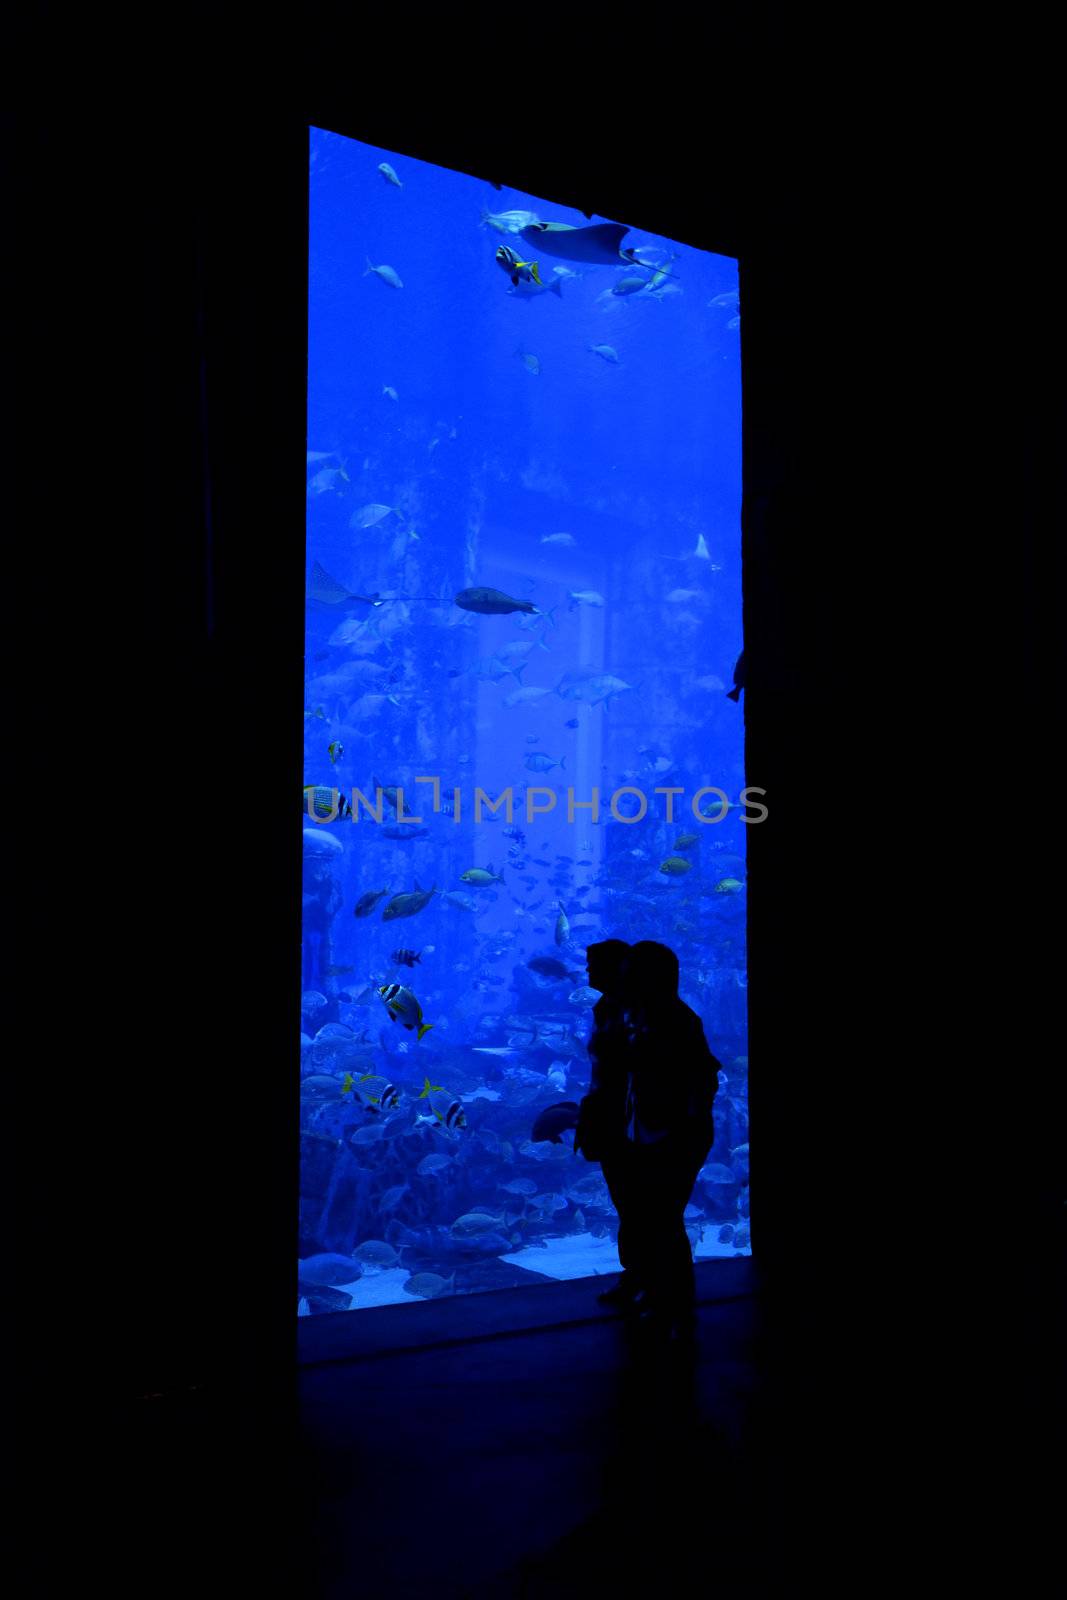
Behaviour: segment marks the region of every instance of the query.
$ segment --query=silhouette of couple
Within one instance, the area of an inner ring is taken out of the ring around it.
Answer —
[[[591,1161],[599,1161],[619,1218],[618,1249],[623,1272],[617,1286],[599,1297],[602,1302],[625,1310],[656,1332],[686,1340],[693,1337],[695,1293],[692,1253],[683,1218],[698,1173],[712,1146],[714,1131],[712,1108],[720,1065],[707,1044],[700,1019],[678,996],[679,964],[673,950],[650,940],[632,945],[611,939],[587,947],[588,982],[603,995],[593,1008],[595,1027],[588,1046],[591,1062],[591,1088],[581,1103],[574,1145]]]

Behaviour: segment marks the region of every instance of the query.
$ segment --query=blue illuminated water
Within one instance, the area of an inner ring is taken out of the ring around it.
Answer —
[[[692,1196],[691,1233],[695,1256],[749,1252],[743,710],[727,696],[741,644],[741,401],[736,263],[632,228],[623,241],[646,267],[560,261],[491,222],[514,210],[585,228],[582,214],[316,129],[311,130],[305,783],[338,790],[359,814],[319,824],[305,816],[299,1310],[306,1313],[617,1270],[614,1215],[598,1168],[563,1144],[529,1141],[537,1112],[559,1100],[579,1100],[588,1083],[584,945],[599,938],[660,939],[680,955],[681,987],[722,1063],[714,1149]],[[404,984],[432,1028],[422,1038],[388,1013],[378,987]],[[405,812],[422,818],[403,839],[388,799],[379,825],[365,812],[378,786],[403,786]],[[455,604],[459,592],[488,587],[536,609],[488,615]],[[538,266],[543,292],[513,286],[494,256],[502,244]],[[391,899],[436,889],[416,914],[384,920]],[[473,816],[476,789],[497,800],[511,790],[513,814]],[[635,277],[649,284],[656,263],[671,273],[652,288],[613,293]],[[563,979],[528,967],[538,956],[562,963]],[[368,915],[353,915],[361,896],[385,890]],[[399,949],[420,955],[411,968],[392,958]],[[503,882],[463,881],[472,868]],[[467,1126],[447,1127],[456,1104]]]

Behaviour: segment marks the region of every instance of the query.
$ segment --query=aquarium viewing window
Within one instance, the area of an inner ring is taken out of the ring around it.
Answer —
[[[679,955],[681,996],[698,1014],[722,1067],[714,1143],[685,1215],[695,1258],[749,1253],[745,830],[765,813],[756,790],[745,792],[742,711],[733,672],[741,650],[741,398],[737,261],[706,253],[315,128],[311,129],[304,761],[299,1314],[310,1314],[618,1271],[617,1221],[600,1168],[572,1150],[572,1133],[531,1137],[546,1107],[579,1100],[590,1082],[586,1048],[597,992],[587,986],[585,946],[605,938],[661,940]]]

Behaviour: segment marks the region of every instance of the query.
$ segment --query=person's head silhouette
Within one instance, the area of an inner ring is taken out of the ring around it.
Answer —
[[[630,947],[626,942],[616,939],[608,939],[597,943],[590,944],[587,949],[587,970],[590,985],[606,995],[612,995],[619,990],[625,962],[630,953]]]
[[[640,941],[631,948],[626,967],[625,982],[629,1003],[636,1009],[655,1009],[669,1004],[678,997],[679,965],[677,956],[670,948],[654,941]]]

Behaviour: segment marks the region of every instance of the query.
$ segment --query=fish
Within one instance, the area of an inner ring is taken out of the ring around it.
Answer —
[[[385,385],[382,389],[382,396],[388,398],[393,401],[398,401],[399,397],[397,391],[391,386]]]
[[[736,316],[726,323],[727,329],[732,331],[738,329],[740,325],[740,316]]]
[[[435,885],[428,891],[423,891],[416,879],[413,892],[396,894],[390,901],[383,911],[383,922],[414,915],[423,910],[437,890]]]
[[[534,354],[519,350],[515,353],[522,361],[527,370],[534,375],[540,375],[542,369],[539,358]]]
[[[394,983],[380,986],[377,991],[394,1022],[400,1021],[407,1031],[417,1031],[417,1038],[421,1039],[434,1025],[423,1022],[423,1014],[421,1006],[413,992],[402,985]]]
[[[390,164],[386,162],[383,162],[378,165],[377,170],[387,182],[399,188],[403,188],[403,184]]]
[[[671,876],[683,875],[691,870],[693,863],[679,856],[673,856],[666,859],[658,868],[659,872]]]
[[[361,1243],[353,1252],[354,1259],[363,1265],[384,1268],[394,1266],[399,1259],[398,1251],[384,1241],[371,1239]]]
[[[396,271],[390,265],[384,264],[374,266],[367,257],[367,265],[363,276],[373,273],[391,287],[398,290],[403,288],[403,283]]]
[[[624,297],[637,293],[649,286],[650,280],[628,275],[618,280],[609,293],[615,296]]]
[[[531,958],[526,964],[530,969],[542,976],[561,980],[565,979],[574,982],[579,974],[570,971],[561,961],[554,957],[546,956]]]
[[[361,1269],[351,1256],[330,1252],[326,1252],[301,1259],[298,1264],[298,1275],[302,1283],[318,1286],[334,1286],[355,1281],[360,1275]]]
[[[351,804],[341,791],[323,786],[305,785],[303,789],[303,810],[310,817],[331,821],[338,817],[344,820],[352,816]]]
[[[370,916],[379,901],[390,891],[386,888],[380,891],[371,891],[366,893],[358,900],[354,909],[354,915],[360,918]]]
[[[727,697],[736,703],[739,702],[741,693],[745,686],[745,654],[743,649],[737,659],[733,673],[734,688],[727,692]]]
[[[527,658],[535,646],[535,642],[531,640],[515,640],[501,647],[495,653],[496,660],[510,667],[513,662],[521,662],[523,668],[527,663]],[[542,648],[547,650],[542,641],[538,641]]]
[[[573,610],[579,603],[595,607],[602,608],[605,604],[603,596],[595,591],[571,591],[567,594],[571,604],[569,609]]]
[[[564,699],[587,702],[594,705],[602,702],[606,703],[609,699],[635,687],[610,674],[592,672],[588,669],[576,669],[564,675],[556,691]]]
[[[316,607],[349,605],[355,603],[369,605],[376,608],[386,603],[378,594],[370,596],[361,596],[348,591],[326,572],[319,562],[315,560],[307,585],[306,592],[308,603]]]
[[[737,306],[739,302],[739,295],[738,291],[730,291],[712,298],[707,303],[708,308],[722,308],[726,307]]]
[[[590,345],[586,348],[592,353],[596,353],[603,359],[610,364],[619,364],[619,357],[614,347],[606,344],[599,345]]]
[[[461,874],[461,881],[479,887],[487,887],[495,883],[504,884],[503,875],[495,876],[491,863],[487,869],[471,868]]]
[[[519,828],[515,826],[508,826],[503,831],[504,837],[522,845],[525,841],[525,833]]]
[[[577,1006],[587,1006],[594,1005],[602,992],[587,985],[575,989],[568,997],[568,1003]]]
[[[715,894],[726,895],[736,894],[740,892],[744,889],[744,885],[742,881],[738,879],[730,877],[726,877],[718,882],[715,886]]]
[[[407,949],[401,948],[391,953],[390,960],[396,964],[412,968],[417,963],[421,963],[421,957],[420,953]]]
[[[554,933],[556,946],[563,945],[570,936],[570,925],[561,903]]]
[[[495,1215],[479,1210],[464,1214],[453,1223],[451,1231],[456,1238],[473,1237],[492,1232],[503,1223],[503,1215]]]
[[[429,1078],[425,1076],[423,1089],[418,1098],[428,1100],[431,1111],[439,1124],[448,1129],[467,1127],[466,1118],[460,1101],[441,1086],[431,1085]]]
[[[629,226],[611,222],[579,227],[568,224],[537,221],[522,226],[518,231],[524,242],[550,257],[593,264],[617,265],[620,260],[631,265],[641,265],[633,251],[622,247],[621,240],[630,231]]]
[[[481,215],[481,224],[504,234],[519,234],[524,227],[537,226],[541,221],[536,214],[529,211],[515,209],[493,215],[483,208]]]
[[[427,1299],[432,1299],[454,1291],[455,1279],[455,1271],[448,1280],[439,1274],[427,1271],[414,1274],[401,1285],[404,1292],[412,1296]]]
[[[458,891],[450,891],[442,894],[441,899],[443,903],[453,906],[454,908],[470,912],[476,912],[478,908],[473,898]]]
[[[377,1109],[395,1109],[399,1103],[400,1092],[387,1078],[380,1074],[365,1074],[356,1079],[351,1072],[345,1072],[341,1094],[352,1092],[366,1104]]]
[[[562,1144],[561,1134],[565,1131],[577,1128],[579,1115],[579,1108],[576,1102],[565,1101],[547,1107],[537,1116],[531,1131],[531,1141]]]
[[[508,694],[502,702],[505,707],[511,709],[518,705],[534,703],[550,692],[550,689],[530,685],[522,687]]]
[[[666,596],[666,600],[670,603],[675,603],[680,604],[697,599],[702,598],[702,591],[678,588],[672,591]]]
[[[366,529],[376,525],[384,520],[394,510],[390,506],[378,503],[370,503],[354,513],[349,522],[349,526],[354,529]]]
[[[693,680],[693,686],[711,692],[725,690],[725,685],[720,677],[712,674],[708,674]]]
[[[513,1195],[527,1196],[535,1194],[537,1187],[532,1179],[522,1177],[499,1183],[497,1187]]]
[[[699,842],[699,835],[695,833],[687,833],[676,839],[674,847],[675,851],[690,849]]]
[[[416,1172],[420,1175],[434,1175],[450,1168],[453,1164],[452,1157],[441,1153],[431,1153],[423,1158],[416,1166]]]
[[[693,552],[694,556],[701,559],[710,560],[710,552],[704,536],[701,532],[698,536],[697,544]]]
[[[455,597],[455,604],[465,610],[486,615],[498,615],[509,614],[515,611],[539,615],[538,609],[532,602],[515,599],[493,588],[479,586],[462,590]]]
[[[522,261],[515,250],[503,243],[495,252],[495,261],[509,277],[513,285],[518,285],[521,280],[534,283],[544,288],[539,272],[538,262]],[[557,281],[556,293],[561,289]]]
[[[579,720],[577,717],[569,719],[564,723],[564,726],[571,729],[575,729],[579,727]]]
[[[652,276],[648,281],[647,290],[651,293],[663,284],[665,279],[674,275],[670,273],[667,266],[659,266],[653,272]],[[680,258],[678,252],[671,252],[668,257],[668,263],[672,264]]]
[[[341,479],[345,482],[351,482],[343,468],[323,468],[308,480],[308,493],[318,495],[328,492],[336,487],[337,480]]]
[[[314,719],[326,720],[324,708],[320,706],[312,710],[305,710],[304,714],[305,720]]]
[[[344,751],[344,746],[337,740],[333,740],[328,747],[328,753],[332,763],[336,764],[337,761],[343,757]]]
[[[577,544],[574,538],[570,533],[564,532],[560,532],[543,536],[539,542],[543,545],[549,545],[565,547],[573,547]]]
[[[563,769],[565,762],[565,757],[561,757],[558,762],[549,757],[545,752],[528,752],[524,759],[524,766],[532,772],[545,773],[557,766]]]

